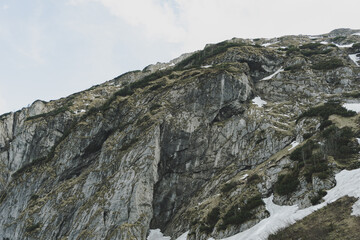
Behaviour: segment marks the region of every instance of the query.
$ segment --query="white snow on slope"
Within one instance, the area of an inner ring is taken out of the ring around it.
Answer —
[[[253,104],[254,104],[258,106],[258,107],[262,107],[263,105],[267,104],[267,102],[263,100],[259,97],[256,97],[252,100]]]
[[[186,240],[188,235],[189,231],[186,232],[177,238],[176,240]]]
[[[350,54],[349,57],[356,65],[357,66],[358,66],[360,65],[356,62],[360,61],[360,57],[358,57],[356,56],[359,55],[360,56],[360,53],[358,53],[356,54]]]
[[[356,32],[358,33],[354,33],[351,35],[356,35],[360,36],[360,32]]]
[[[263,199],[266,205],[266,209],[270,212],[270,217],[262,220],[256,225],[245,231],[224,239],[222,240],[243,240],[241,239],[254,240],[265,239],[272,233],[280,229],[288,226],[305,217],[315,211],[327,205],[346,195],[358,198],[360,198],[360,189],[358,185],[360,181],[360,169],[350,170],[343,170],[335,176],[337,184],[333,189],[329,190],[327,194],[324,198],[325,202],[308,208],[299,210],[297,205],[289,206],[281,206],[277,205],[272,202],[273,196]],[[360,216],[360,199],[353,206],[352,215]]]
[[[266,78],[261,79],[261,81],[265,80],[269,80],[279,73],[284,71],[284,70],[282,67],[274,73],[269,76],[265,77]]]
[[[206,66],[201,66],[201,68],[206,68],[204,69],[212,67],[212,65],[204,65]]]
[[[246,179],[246,178],[250,175],[246,174],[244,175],[239,179],[242,180]]]
[[[310,40],[311,39],[318,39],[323,37],[320,36],[308,36]]]
[[[360,103],[347,103],[343,104],[343,107],[347,109],[347,110],[351,110],[357,112],[355,113],[360,113]]]
[[[325,41],[323,41],[319,43],[322,43],[320,44],[326,45],[329,43]]]
[[[171,240],[171,238],[169,237],[163,236],[163,234],[162,234],[160,229],[153,229],[149,231],[151,232],[150,233],[148,237],[147,236],[147,240]]]
[[[299,142],[295,141],[291,143],[291,147],[287,150],[289,151],[296,147],[298,144],[299,146]]]
[[[277,42],[265,43],[260,46],[267,47],[274,44],[279,43],[279,41],[275,41]]]
[[[345,45],[334,44],[338,47],[341,48],[349,48],[353,46],[353,43]]]

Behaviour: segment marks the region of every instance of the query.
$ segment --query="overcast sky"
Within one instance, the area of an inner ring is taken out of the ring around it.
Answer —
[[[360,0],[206,0],[28,0],[0,0],[0,114],[10,111],[15,111],[30,104],[37,99],[47,100],[56,99],[87,88],[113,78],[127,71],[141,69],[152,63],[169,61],[183,53],[201,49],[208,43],[213,43],[236,37],[246,38],[271,37],[293,34],[322,34],[341,27],[360,29]]]

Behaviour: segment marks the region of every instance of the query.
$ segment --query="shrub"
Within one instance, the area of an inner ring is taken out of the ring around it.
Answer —
[[[292,193],[296,190],[300,183],[298,179],[298,173],[297,173],[293,171],[293,172],[287,174],[281,175],[279,175],[278,180],[275,184],[274,186],[274,190],[277,194],[282,195],[287,195]]]
[[[293,45],[290,45],[289,48],[286,49],[286,55],[288,55],[288,56],[295,53],[299,52],[300,50],[299,48]]]
[[[302,146],[295,149],[290,155],[290,159],[292,160],[302,162],[300,161],[305,161],[311,158],[312,154],[312,151],[314,147],[315,143],[312,141],[308,141]]]
[[[166,84],[165,82],[161,82],[159,83],[154,85],[149,88],[150,91],[154,91],[163,87],[167,85]]]
[[[260,181],[261,179],[259,175],[255,173],[255,174],[252,175],[247,178],[247,184],[249,184]]]
[[[221,192],[224,194],[227,193],[238,185],[237,184],[236,182],[229,182],[231,183],[227,183],[221,188]]]
[[[341,159],[346,158],[353,154],[355,154],[359,151],[358,146],[358,145],[353,143],[353,139],[355,135],[351,128],[347,127],[342,128],[340,129],[334,126],[327,129],[323,132],[321,136],[323,137],[325,141],[324,141],[326,153],[333,156],[338,159]]]
[[[33,194],[30,198],[30,200],[35,201],[39,198],[39,195],[35,194]]]
[[[7,192],[4,190],[0,192],[0,204],[2,204],[2,202],[6,199],[7,195]]]
[[[162,105],[160,104],[153,104],[149,109],[150,111],[154,111],[162,107]]]
[[[316,205],[319,204],[321,199],[325,196],[326,196],[327,192],[324,190],[319,190],[317,194],[313,197],[310,200],[312,204],[312,205]]]
[[[360,92],[359,91],[355,91],[353,92],[349,92],[343,93],[344,98],[345,97],[360,98]]]
[[[132,89],[128,86],[126,86],[113,94],[116,96],[123,96],[123,97],[132,95],[134,93]]]
[[[307,57],[314,56],[312,55],[326,54],[331,52],[333,50],[329,48],[326,49],[317,49],[313,50],[309,49],[301,50],[301,54],[302,54]]]
[[[216,207],[212,209],[207,216],[204,223],[201,224],[199,230],[202,232],[206,232],[204,233],[210,234],[213,230],[214,227],[219,220],[220,218],[220,211],[219,207]]]
[[[357,43],[353,44],[353,45],[351,49],[354,51],[359,51],[360,49],[360,43]]]
[[[333,59],[325,60],[321,61],[312,65],[312,68],[316,70],[330,70],[345,66],[341,59],[335,58],[331,58]]]
[[[325,120],[323,121],[322,121],[319,128],[321,131],[325,129],[327,127],[332,125],[332,121],[330,120]]]
[[[301,49],[313,49],[311,50],[317,49],[322,46],[322,44],[317,42],[315,43],[311,43],[305,44],[299,47]]]
[[[286,71],[290,71],[295,72],[293,71],[301,70],[302,66],[302,64],[297,64],[289,66],[284,69]]]
[[[333,38],[332,37],[331,42],[339,43],[347,38],[345,37],[347,36],[338,36]]]
[[[309,132],[311,133],[307,133],[303,134],[303,137],[305,140],[308,139],[313,136],[313,133]]]
[[[26,226],[25,232],[29,232],[27,233],[35,231],[36,229],[40,228],[41,224],[39,223],[31,225],[27,227]]]
[[[227,224],[228,225],[240,225],[253,218],[255,216],[254,215],[251,211],[256,208],[264,204],[263,200],[261,199],[261,195],[257,195],[253,197],[249,199],[248,199],[247,203],[242,206],[240,206],[236,204],[231,207],[228,212],[224,215],[223,219],[223,223],[220,227],[221,230],[226,229]]]
[[[208,215],[206,220],[207,224],[209,224],[211,226],[215,226],[219,219],[220,219],[219,215],[220,217],[220,211],[219,207],[214,207],[216,208],[213,208],[211,212]]]
[[[246,44],[244,43],[233,43],[226,41],[213,45],[209,46],[205,48],[201,51],[195,53],[190,56],[177,64],[174,68],[176,70],[181,70],[190,66],[194,67],[199,66],[207,59],[222,53],[226,52],[229,48],[233,47],[237,47],[246,46]]]
[[[328,120],[328,117],[333,114],[339,115],[345,117],[351,117],[356,115],[356,112],[349,110],[345,108],[338,102],[329,101],[323,105],[316,107],[311,108],[300,115],[297,120],[298,122],[301,118],[308,117],[321,117],[323,121]]]
[[[309,44],[305,44],[299,47],[301,50],[301,54],[305,55],[303,56],[308,56],[308,57],[313,55],[322,54],[326,54],[332,51],[333,50],[328,48],[324,49],[324,45],[323,45],[319,43],[307,43]]]

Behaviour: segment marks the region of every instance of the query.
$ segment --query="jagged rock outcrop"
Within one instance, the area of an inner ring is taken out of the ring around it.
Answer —
[[[183,56],[167,64],[151,65],[143,70],[126,73],[110,81],[65,98],[50,102],[36,101],[30,107],[0,116],[0,236],[6,239],[145,239],[150,228],[161,228],[166,234],[176,237],[190,229],[188,239],[206,239],[210,236],[222,238],[247,229],[269,215],[260,198],[275,193],[274,201],[279,204],[299,204],[300,208],[310,205],[322,190],[334,186],[334,173],[345,167],[357,167],[357,159],[338,162],[336,153],[318,147],[329,143],[323,133],[325,120],[319,115],[299,116],[310,108],[328,101],[358,101],[359,92],[360,70],[348,54],[357,54],[360,37],[354,30],[339,30],[315,38],[306,36],[290,36],[269,40],[264,39],[250,40],[234,39],[213,45],[208,45],[204,50]],[[310,160],[314,153],[326,153],[326,170],[327,175],[315,171],[309,173],[310,163],[298,161],[290,154],[306,145],[312,139],[322,143],[310,145]],[[280,181],[289,172],[296,173],[299,180],[294,190],[281,195]],[[358,133],[358,115],[345,121],[339,117],[332,121],[333,125],[351,126],[353,132]],[[258,96],[267,102],[263,106],[253,99]],[[290,143],[296,140],[300,145],[290,149]],[[245,213],[246,217],[239,220],[234,217]],[[350,43],[354,45],[345,48],[340,46]],[[347,143],[351,149],[358,145]],[[335,134],[344,134],[339,129]],[[353,134],[349,142],[355,140]]]

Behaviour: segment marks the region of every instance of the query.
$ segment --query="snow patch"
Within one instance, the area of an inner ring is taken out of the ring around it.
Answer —
[[[294,148],[299,145],[299,142],[295,141],[291,143],[291,147],[287,150],[289,151],[293,149]]]
[[[80,109],[82,110],[77,110],[73,112],[76,114],[84,113],[87,111],[84,109]]]
[[[201,68],[206,68],[204,69],[212,67],[212,65],[204,65],[206,66],[201,66]]]
[[[176,240],[187,240],[187,238],[189,231],[186,232],[177,238]]]
[[[242,180],[246,179],[246,178],[250,175],[246,174],[244,175],[239,179]]]
[[[356,216],[360,216],[360,199],[356,202],[355,202],[352,208],[352,212],[351,215]]]
[[[149,237],[148,235],[147,240],[171,240],[171,238],[166,236],[162,236],[164,235],[162,234],[160,229],[151,229],[150,232]]]
[[[274,44],[279,43],[279,41],[275,41],[277,42],[265,43],[260,46],[267,47]]]
[[[274,73],[269,76],[265,77],[266,78],[261,79],[261,81],[265,80],[269,80],[279,73],[284,71],[284,70],[282,67],[279,69]]]
[[[360,36],[360,32],[358,32],[356,33],[351,34],[354,35]]]
[[[328,43],[329,42],[323,41],[321,41],[320,44],[327,45]]]
[[[347,110],[351,110],[357,112],[355,113],[360,113],[360,103],[347,103],[343,104],[343,107],[347,109]]]
[[[345,45],[341,45],[333,43],[338,47],[341,48],[349,48],[353,46],[353,43]]]
[[[308,36],[310,40],[311,39],[318,39],[322,37],[318,36]]]
[[[351,60],[357,65],[355,66],[359,66],[358,61],[360,61],[360,57],[357,56],[360,56],[360,53],[355,53],[357,54],[352,54],[348,55]]]
[[[252,100],[253,104],[254,104],[258,106],[258,107],[262,107],[263,105],[267,104],[267,102],[263,100],[259,97],[256,97]]]

